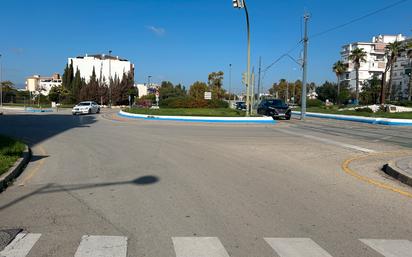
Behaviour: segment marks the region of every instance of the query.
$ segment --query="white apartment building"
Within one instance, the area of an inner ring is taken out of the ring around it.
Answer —
[[[40,92],[44,95],[48,95],[52,87],[59,86],[63,85],[62,84],[62,80],[60,75],[56,73],[51,77],[43,77],[39,75],[34,75],[30,77],[27,78],[25,83],[26,85],[25,89],[28,91],[33,92]]]
[[[138,92],[138,96],[140,99],[140,97],[148,95],[148,86],[147,88],[146,84],[135,84],[136,89],[137,88]]]
[[[398,35],[380,35],[373,37],[371,42],[357,42],[343,46],[341,52],[341,61],[348,65],[348,71],[340,77],[340,81],[348,81],[351,89],[355,90],[356,86],[356,72],[354,68],[354,64],[349,59],[352,50],[358,48],[362,48],[367,54],[366,58],[366,62],[361,62],[359,71],[360,91],[364,82],[376,76],[380,78],[385,69],[387,61],[385,54],[385,48],[388,43],[392,43],[396,41],[402,41],[406,38],[401,34]],[[386,78],[389,79],[389,74]]]
[[[129,61],[125,59],[122,59],[117,56],[105,55],[106,54],[88,55],[86,54],[85,56],[81,56],[74,58],[68,58],[68,65],[73,64],[74,73],[78,69],[80,72],[80,76],[85,79],[86,83],[89,82],[94,68],[96,75],[98,81],[105,81],[107,85],[110,78],[114,79],[116,76],[120,81],[123,77],[123,74],[126,74],[130,72],[134,75],[134,65]]]
[[[407,99],[408,95],[408,88],[411,74],[412,64],[412,59],[408,58],[407,51],[412,49],[408,49],[405,51],[401,52],[396,61],[393,67],[391,84],[393,89],[397,93],[393,96],[397,100]],[[412,41],[412,38],[403,41],[405,45]]]

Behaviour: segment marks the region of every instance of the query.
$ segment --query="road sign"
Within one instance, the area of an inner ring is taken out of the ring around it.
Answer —
[[[212,98],[212,92],[205,92],[204,95],[204,99],[207,100],[211,100]]]

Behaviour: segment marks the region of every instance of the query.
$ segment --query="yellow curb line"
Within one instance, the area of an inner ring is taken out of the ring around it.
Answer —
[[[349,168],[349,165],[354,161],[356,161],[372,157],[390,155],[394,154],[405,155],[412,154],[409,152],[402,151],[404,152],[391,152],[372,154],[354,157],[346,160],[342,163],[342,168],[344,172],[360,180],[378,187],[387,190],[400,194],[407,197],[412,198],[412,193],[403,190],[384,183],[375,180],[359,174],[355,171]]]

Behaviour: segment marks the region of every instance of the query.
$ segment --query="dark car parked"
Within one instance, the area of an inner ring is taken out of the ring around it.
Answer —
[[[285,118],[286,120],[290,120],[292,114],[291,109],[283,100],[279,99],[265,99],[260,102],[260,103],[257,110],[258,114],[264,115],[266,116],[270,116],[274,118]]]
[[[240,102],[236,102],[236,109],[239,110],[246,110],[246,103],[241,101]]]

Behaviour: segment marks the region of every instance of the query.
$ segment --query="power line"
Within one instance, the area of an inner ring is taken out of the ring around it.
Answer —
[[[302,40],[300,41],[292,48],[288,51],[279,56],[278,58],[264,69],[263,72],[264,73],[268,70],[274,65],[282,59],[287,56],[292,52],[298,48],[302,42]]]
[[[351,20],[347,22],[334,27],[330,28],[326,30],[315,34],[310,36],[310,38],[312,38],[320,36],[333,31],[341,28],[369,17],[379,13],[386,10],[394,7],[403,3],[410,1],[411,0],[401,0],[396,2],[376,10],[364,15],[357,18]]]

